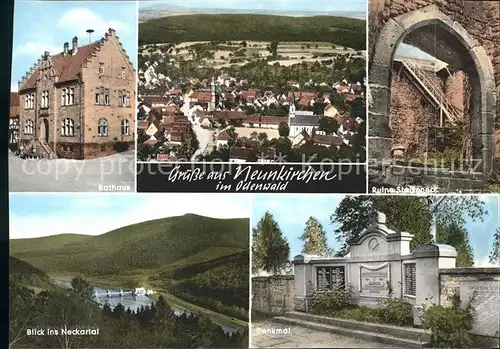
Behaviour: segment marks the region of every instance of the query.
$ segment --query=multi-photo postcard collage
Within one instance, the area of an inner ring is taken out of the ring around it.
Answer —
[[[57,1],[11,0],[12,43],[8,129],[9,348],[117,349],[141,348],[498,348],[500,336],[500,4],[496,1],[462,0],[259,0]]]

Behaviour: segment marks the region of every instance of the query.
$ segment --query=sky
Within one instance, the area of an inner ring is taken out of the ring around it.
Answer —
[[[251,224],[254,228],[267,210],[273,215],[290,244],[290,259],[301,253],[303,243],[299,238],[303,232],[306,222],[311,215],[319,220],[327,234],[329,247],[336,249],[340,247],[333,234],[337,226],[330,223],[330,217],[337,207],[344,196],[338,195],[316,195],[254,195],[252,202],[252,213]],[[475,255],[475,266],[488,266],[488,256],[492,247],[494,231],[500,226],[499,218],[500,212],[499,200],[497,196],[485,195],[480,197],[485,203],[485,207],[488,213],[483,222],[474,222],[468,218],[465,227],[469,234],[469,239]]]
[[[135,1],[117,2],[97,1],[93,2],[81,1],[59,1],[55,2],[47,1],[19,1],[15,1],[14,17],[13,62],[12,66],[11,91],[17,91],[17,83],[42,54],[47,51],[54,55],[62,51],[64,42],[71,42],[73,37],[77,36],[81,45],[88,44],[88,38],[87,29],[94,29],[92,36],[92,41],[99,40],[109,28],[115,29],[116,33],[132,62],[136,65],[137,47],[137,5]]]
[[[161,1],[142,1],[140,7],[148,7],[155,3],[168,4],[175,6],[184,7],[190,9],[237,9],[243,12],[246,10],[265,10],[270,12],[277,11],[292,11],[297,12],[301,11],[308,12],[324,11],[355,12],[366,12],[367,3],[366,0],[323,0],[315,1],[312,7],[311,2],[300,0],[254,0],[250,1],[246,0],[163,0]]]
[[[9,231],[10,239],[29,238],[46,236],[66,233],[92,235],[99,235],[121,227],[150,220],[174,216],[178,216],[190,213],[217,218],[250,218],[250,195],[195,194],[127,194],[123,193],[111,194],[90,193],[88,194],[11,194],[9,201]]]

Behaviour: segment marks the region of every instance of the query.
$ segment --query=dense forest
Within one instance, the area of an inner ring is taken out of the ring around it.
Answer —
[[[177,283],[173,283],[168,289],[168,292],[180,298],[209,309],[241,320],[248,321],[249,292],[249,252],[248,250],[241,253],[198,264],[192,265],[175,271],[172,276],[174,280],[181,280]],[[162,274],[160,278],[168,277],[168,275]]]
[[[139,24],[139,45],[169,42],[186,42],[219,40],[226,41],[233,40],[274,41],[293,41],[330,42],[335,44],[352,48],[356,50],[364,50],[366,46],[366,22],[362,20],[343,17],[325,16],[299,17],[253,14],[195,14],[163,17],[149,20]]]
[[[157,302],[149,307],[143,307],[134,312],[120,305],[112,309],[106,305],[101,308],[94,298],[91,286],[82,278],[74,278],[71,291],[55,287],[45,290],[35,290],[24,282],[14,279],[9,279],[9,300],[10,304],[9,341],[9,348],[62,348],[66,349],[89,348],[162,348],[248,348],[248,329],[242,330],[231,335],[225,332],[208,318],[197,315],[186,315],[176,316],[168,303],[161,296]],[[66,335],[61,332],[63,328],[84,330],[91,329],[99,329],[98,335]],[[32,336],[27,335],[27,329],[45,329],[44,335]],[[49,335],[48,330],[57,331],[57,334]]]

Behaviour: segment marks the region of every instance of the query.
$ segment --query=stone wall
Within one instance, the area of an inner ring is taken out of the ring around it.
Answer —
[[[369,109],[369,158],[374,159],[391,159],[392,131],[390,127],[389,103],[390,99],[390,68],[392,64],[392,54],[401,40],[426,52],[449,64],[449,68],[453,71],[463,70],[470,78],[472,89],[472,106],[471,110],[474,120],[472,127],[473,156],[481,166],[481,172],[487,175],[491,174],[495,152],[494,141],[494,134],[495,121],[500,113],[500,98],[495,97],[500,94],[500,50],[495,49],[500,45],[500,24],[497,20],[500,16],[500,9],[495,2],[489,2],[458,0],[371,0],[369,8],[369,62],[370,72],[369,76],[370,90],[368,95]]]
[[[293,310],[294,306],[295,290],[294,275],[279,275],[278,276],[262,277],[252,277],[252,309],[258,311],[266,313],[273,313],[278,314]]]
[[[455,268],[451,269],[439,269],[440,289],[440,304],[446,306],[451,306],[453,295],[459,296],[463,306],[470,302],[470,298],[475,291],[476,295],[472,303],[474,319],[472,333],[478,335],[490,336],[499,338],[499,316],[498,309],[500,309],[500,268]]]
[[[391,86],[391,94],[390,113],[392,133],[393,146],[402,146],[405,150],[405,155],[412,157],[421,155],[428,150],[428,141],[427,126],[439,117],[439,112],[431,105],[427,101],[422,94],[406,76],[402,74],[399,76],[393,71]]]
[[[445,86],[445,95],[450,103],[452,105],[462,112],[465,108],[465,101],[466,95],[465,75],[462,71],[458,71],[453,74],[446,79]]]
[[[369,43],[370,53],[373,53],[373,46],[378,38],[382,26],[386,21],[399,15],[431,5],[437,5],[442,12],[461,24],[486,50],[492,61],[495,73],[497,90],[498,95],[500,95],[500,49],[500,20],[500,9],[497,3],[493,1],[461,0],[369,0],[369,16],[370,20]],[[429,37],[430,41],[434,41],[433,37]],[[498,104],[496,108],[500,111]]]

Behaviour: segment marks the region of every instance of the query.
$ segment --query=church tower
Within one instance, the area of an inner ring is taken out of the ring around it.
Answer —
[[[215,111],[216,107],[216,89],[215,78],[216,77],[212,76],[211,87],[211,100],[209,108],[209,111]]]
[[[295,95],[294,95],[290,104],[289,111],[288,122],[290,127],[292,117],[293,118],[295,118],[295,113],[296,109],[295,104]]]

